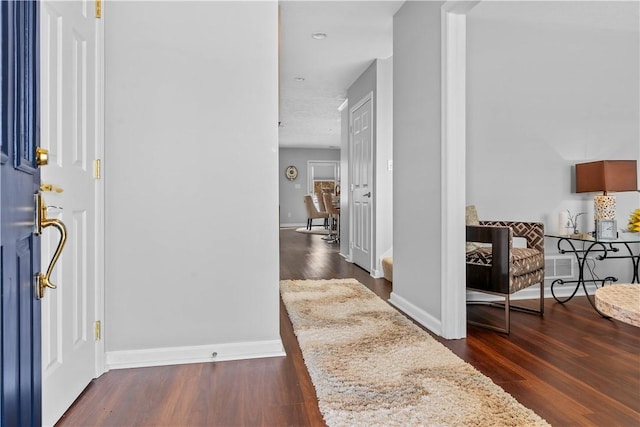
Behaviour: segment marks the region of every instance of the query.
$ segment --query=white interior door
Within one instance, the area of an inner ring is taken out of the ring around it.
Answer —
[[[41,145],[49,150],[49,165],[42,168],[42,184],[54,184],[53,191],[44,192],[45,203],[50,207],[49,216],[61,219],[67,226],[67,244],[52,276],[57,289],[47,290],[42,306],[43,425],[52,425],[57,421],[92,379],[97,376],[97,355],[103,353],[103,346],[95,339],[94,326],[102,312],[101,282],[103,229],[102,212],[102,182],[94,176],[94,162],[102,153],[102,45],[102,25],[95,15],[94,2],[61,1],[42,1],[41,7]],[[42,244],[42,264],[45,272],[57,241],[57,234],[44,232]],[[64,190],[60,193],[55,192],[55,186]]]
[[[350,182],[350,186],[352,194],[350,198],[351,226],[351,245],[352,261],[370,273],[372,262],[372,218],[373,210],[372,206],[373,152],[372,94],[371,93],[351,109],[350,114],[351,141],[350,148]]]

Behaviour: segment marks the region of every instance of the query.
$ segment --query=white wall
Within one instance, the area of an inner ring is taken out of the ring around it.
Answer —
[[[381,263],[382,256],[391,254],[393,242],[393,176],[388,164],[393,158],[393,57],[376,60],[376,91],[377,97],[376,106],[377,110],[376,127],[375,164],[375,185],[376,197],[374,201],[376,212],[376,228],[375,232],[376,238],[375,242],[376,246],[374,263],[375,277],[381,277],[383,273]]]
[[[514,2],[482,2],[469,13],[467,20],[468,76],[467,99],[467,203],[476,205],[481,219],[503,219],[543,221],[547,231],[557,232],[559,211],[569,209],[572,213],[587,212],[580,219],[580,231],[593,231],[593,194],[575,194],[574,164],[609,159],[640,159],[640,81],[639,4],[635,2],[531,2],[523,6]],[[625,228],[631,211],[640,206],[640,193],[617,193],[619,227]],[[600,263],[598,272],[603,278],[608,272],[627,282],[631,279],[631,264],[627,261]],[[547,244],[547,256],[557,252],[554,240]],[[636,26],[624,24],[634,17]]]
[[[440,330],[441,314],[441,217],[441,159],[441,126],[441,78],[440,40],[441,22],[440,2],[406,2],[394,17],[393,98],[393,207],[393,230],[394,272],[391,302],[434,331]]]
[[[211,351],[218,351],[218,360],[283,354],[279,336],[278,183],[278,157],[277,2],[111,2],[105,27],[106,63],[106,323],[107,362],[112,368],[137,364],[157,364],[210,359]]]
[[[352,261],[351,255],[350,240],[345,236],[350,236],[350,228],[349,221],[345,220],[349,211],[348,207],[349,205],[350,186],[349,177],[349,116],[350,104],[348,98],[341,106],[341,145],[340,152],[341,184],[341,189],[340,206],[343,219],[340,223],[340,232],[342,237],[340,241],[340,255],[350,262]]]

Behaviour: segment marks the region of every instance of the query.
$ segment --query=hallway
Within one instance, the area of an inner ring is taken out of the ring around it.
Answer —
[[[636,327],[603,319],[595,314],[584,298],[580,296],[564,307],[547,299],[545,317],[513,312],[511,335],[507,336],[475,327],[469,327],[469,336],[466,340],[440,341],[553,425],[636,425],[640,419],[640,336]],[[287,357],[211,363],[114,370],[93,381],[60,422],[58,426],[324,426],[317,404],[317,400],[289,320],[281,302],[280,326]],[[317,235],[307,235],[288,230],[280,230],[280,274],[283,279],[309,279],[354,277],[386,300],[391,290],[390,283],[382,279],[372,279],[366,272],[342,259],[336,246],[327,244]]]
[[[287,355],[283,358],[274,358],[116,370],[112,370],[92,382],[56,426],[283,426],[324,426],[318,407],[315,392],[303,362],[302,357],[284,306],[280,302],[281,310],[280,320],[281,336]],[[390,292],[390,283],[382,279],[373,279],[362,269],[344,261],[338,252],[338,246],[325,243],[319,235],[307,235],[284,229],[280,233],[280,274],[283,279],[354,277],[386,299]]]

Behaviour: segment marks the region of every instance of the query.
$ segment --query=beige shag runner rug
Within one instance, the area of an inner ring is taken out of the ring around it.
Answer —
[[[280,282],[280,291],[294,328],[307,367],[316,390],[320,410],[328,426],[546,426],[546,422],[532,411],[526,408],[488,378],[458,357],[361,284],[356,279],[334,279],[330,280],[285,280]]]

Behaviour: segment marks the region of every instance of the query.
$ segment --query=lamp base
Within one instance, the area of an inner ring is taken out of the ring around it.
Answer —
[[[603,195],[599,195],[594,197],[594,220],[615,220],[616,200],[615,196]]]

